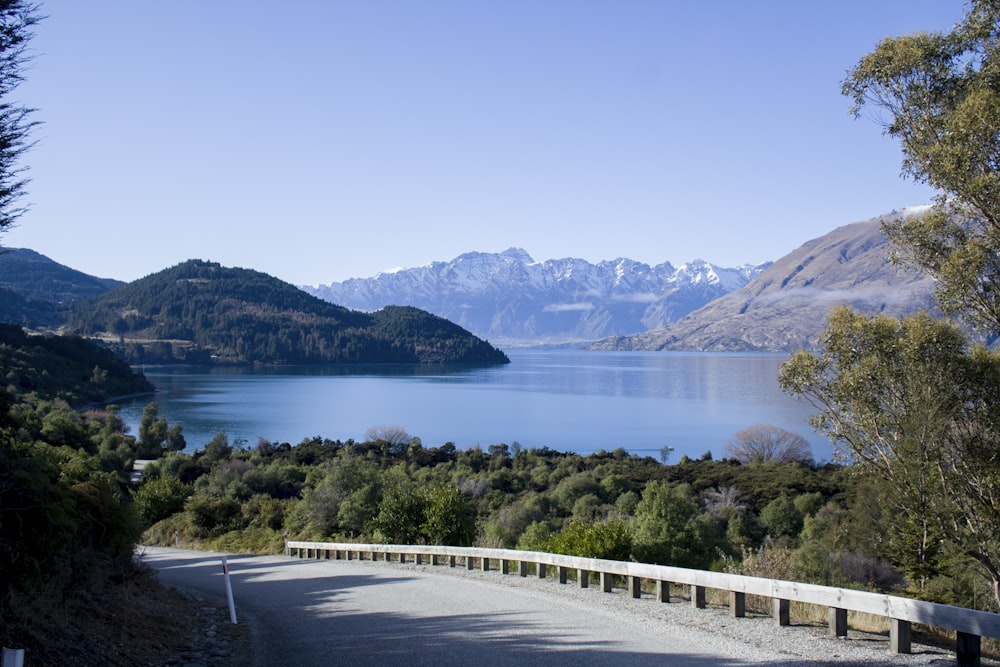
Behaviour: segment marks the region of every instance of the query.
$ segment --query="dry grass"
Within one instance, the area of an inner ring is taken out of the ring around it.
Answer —
[[[113,582],[92,564],[70,582],[52,581],[30,592],[10,592],[5,599],[0,635],[3,647],[25,649],[25,665],[58,665],[68,667],[103,665],[122,667],[141,667],[182,664],[184,656],[190,655],[194,637],[209,610],[181,592],[159,585],[151,573],[137,569]],[[231,626],[236,642],[249,647],[246,627]],[[205,664],[224,666],[240,664],[243,659],[227,656]]]

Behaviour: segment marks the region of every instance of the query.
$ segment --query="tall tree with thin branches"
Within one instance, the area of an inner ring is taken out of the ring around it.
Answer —
[[[0,231],[10,228],[26,209],[21,203],[28,181],[25,173],[26,167],[21,164],[22,155],[31,147],[30,132],[38,123],[31,118],[34,110],[13,98],[13,93],[23,80],[23,72],[31,56],[27,46],[33,34],[30,29],[41,20],[37,4],[16,0],[0,0]]]
[[[921,315],[899,321],[863,317],[838,309],[823,336],[824,352],[819,356],[800,351],[782,366],[781,383],[787,392],[808,398],[820,411],[813,421],[862,472],[876,477],[892,508],[899,558],[911,579],[921,583],[940,573],[945,562],[960,570],[975,562],[992,583],[995,607],[1000,605],[1000,353],[969,344],[965,329]],[[882,227],[893,243],[895,260],[913,263],[934,277],[941,310],[984,333],[986,341],[1000,336],[1000,0],[970,0],[966,16],[949,33],[925,32],[884,40],[849,73],[842,91],[854,100],[854,113],[872,117],[901,144],[903,173],[940,191],[937,202],[927,215],[901,218]]]

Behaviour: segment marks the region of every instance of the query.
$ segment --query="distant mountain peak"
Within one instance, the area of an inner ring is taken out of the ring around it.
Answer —
[[[752,268],[723,269],[699,259],[676,269],[667,261],[654,267],[622,257],[593,264],[577,257],[537,261],[523,248],[512,247],[499,253],[466,252],[449,261],[436,261],[424,266],[302,289],[329,302],[364,311],[374,311],[388,304],[411,305],[454,321],[479,336],[509,345],[567,343],[595,340],[611,334],[623,335],[640,332],[675,320],[711,300],[742,286],[756,274]]]
[[[894,264],[888,259],[889,241],[881,231],[880,224],[896,217],[920,215],[927,207],[910,207],[876,218],[842,226],[825,235],[809,241],[756,274],[753,280],[671,323],[636,335],[603,340],[593,346],[597,349],[635,350],[779,351],[814,348],[826,324],[830,309],[838,305],[848,305],[859,312],[899,317],[921,310],[935,311],[932,280],[920,271]]]
[[[511,247],[499,254],[502,255],[500,256],[512,259],[524,264],[534,264],[535,260],[524,249],[517,247]]]

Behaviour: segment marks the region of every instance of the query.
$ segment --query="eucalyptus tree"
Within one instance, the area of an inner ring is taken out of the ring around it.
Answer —
[[[924,267],[937,281],[939,302],[946,313],[960,316],[995,336],[1000,330],[1000,149],[1000,4],[994,0],[973,0],[964,19],[949,33],[925,32],[884,40],[852,70],[843,85],[843,92],[852,98],[854,115],[874,118],[888,135],[901,141],[903,173],[940,191],[937,202],[927,215],[905,217],[883,227],[895,246],[897,258]]]
[[[1000,605],[1000,370],[998,354],[971,344],[957,325],[920,315],[897,321],[881,318],[868,319],[841,309],[833,314],[823,340],[825,350],[820,356],[799,352],[782,367],[781,382],[786,391],[809,398],[820,410],[813,422],[862,473],[876,476],[891,503],[892,531],[899,540],[898,558],[910,577],[920,583],[937,574],[950,557],[973,559],[991,580],[996,603]],[[871,117],[901,143],[903,174],[935,188],[940,194],[927,214],[900,217],[882,228],[893,243],[895,260],[920,266],[934,278],[942,311],[981,331],[988,340],[1000,334],[1000,58],[1000,4],[994,0],[970,0],[965,17],[949,32],[924,32],[883,40],[850,71],[842,92],[852,98],[854,115]]]
[[[854,466],[858,473],[875,477],[889,503],[884,539],[897,541],[896,561],[919,587],[941,571],[949,556],[974,558],[991,580],[995,598],[1000,605],[1000,412],[1000,356],[979,346],[970,350],[965,336],[956,325],[922,314],[900,321],[884,317],[868,318],[841,307],[833,313],[824,336],[824,351],[817,356],[801,350],[782,365],[780,383],[787,392],[807,398],[819,411],[811,420],[817,429],[828,434],[843,459]]]

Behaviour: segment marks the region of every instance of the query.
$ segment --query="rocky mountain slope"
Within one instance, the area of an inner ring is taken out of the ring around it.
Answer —
[[[675,268],[669,262],[653,266],[623,258],[596,264],[572,258],[536,262],[523,249],[513,248],[501,253],[467,253],[447,262],[436,262],[420,267],[381,273],[371,278],[350,280],[302,289],[327,301],[358,310],[373,311],[390,304],[415,306],[450,320],[480,336],[502,344],[535,344],[589,341],[612,335],[636,333],[671,323],[711,301],[745,285],[769,265],[724,269],[699,260]]]
[[[920,271],[891,263],[888,258],[889,241],[880,230],[881,223],[892,216],[919,214],[923,209],[915,208],[844,226],[809,242],[777,261],[745,286],[694,311],[674,323],[632,336],[607,338],[592,346],[596,349],[639,350],[770,351],[785,351],[814,348],[825,326],[828,313],[836,305],[847,305],[860,312],[898,317],[922,310],[934,311],[932,280]]]

